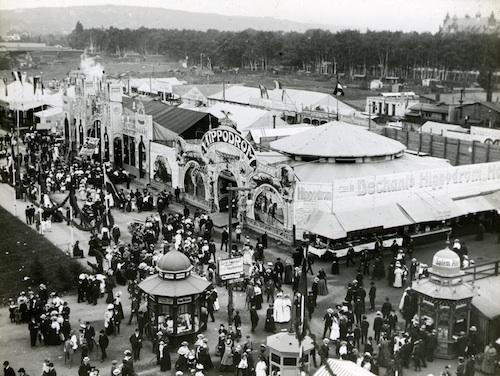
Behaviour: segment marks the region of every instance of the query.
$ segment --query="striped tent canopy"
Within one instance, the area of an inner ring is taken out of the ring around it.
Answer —
[[[374,374],[367,370],[359,366],[355,363],[351,361],[331,358],[327,360],[327,364],[324,365],[319,368],[313,376],[373,376]]]

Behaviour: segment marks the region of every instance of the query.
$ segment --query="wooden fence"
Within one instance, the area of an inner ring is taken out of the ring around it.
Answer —
[[[440,135],[403,130],[392,128],[383,128],[382,135],[396,140],[406,145],[407,149],[415,152],[428,154],[434,157],[448,159],[453,166],[500,161],[500,145],[485,144],[478,141],[467,141],[445,137]]]

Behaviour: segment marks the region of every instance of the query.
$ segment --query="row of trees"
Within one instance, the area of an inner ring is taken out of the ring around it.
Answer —
[[[151,54],[165,55],[171,62],[189,57],[189,64],[194,65],[210,61],[213,66],[242,68],[255,70],[280,69],[292,71],[301,70],[322,73],[333,70],[350,74],[368,74],[372,76],[395,76],[410,78],[414,75],[415,69],[429,67],[447,71],[494,71],[500,68],[500,37],[496,35],[482,35],[461,33],[449,35],[445,34],[410,33],[383,31],[379,32],[371,31],[364,33],[354,30],[347,30],[335,33],[319,29],[308,30],[304,33],[247,30],[239,32],[209,30],[205,32],[192,30],[172,30],[141,28],[136,30],[111,28],[107,29],[85,29],[79,21],[74,31],[67,37],[69,46],[76,49],[88,49],[91,39],[96,52],[122,55],[127,52],[135,52],[146,55]]]

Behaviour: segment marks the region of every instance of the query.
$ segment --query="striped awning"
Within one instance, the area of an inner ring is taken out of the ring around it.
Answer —
[[[321,366],[316,372],[313,376],[373,376],[374,374],[364,368],[360,367],[355,363],[351,361],[330,358],[325,365]]]

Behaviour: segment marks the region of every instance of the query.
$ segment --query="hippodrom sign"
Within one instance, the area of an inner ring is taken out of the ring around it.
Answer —
[[[257,163],[255,151],[250,143],[239,134],[229,129],[224,129],[218,128],[211,130],[207,131],[203,136],[201,142],[201,149],[203,154],[207,153],[209,149],[217,144],[223,143],[224,144],[228,144],[234,147],[240,151],[248,159],[250,166],[255,168]]]

